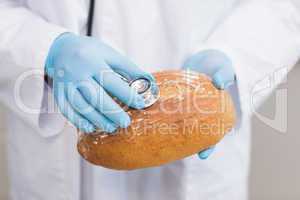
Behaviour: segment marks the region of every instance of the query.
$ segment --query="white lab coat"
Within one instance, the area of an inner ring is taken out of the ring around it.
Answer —
[[[66,31],[85,34],[89,0],[0,0],[0,100],[7,107],[8,151],[9,174],[11,185],[11,200],[18,200],[137,200],[169,199],[192,200],[206,199],[215,200],[227,199],[238,200],[246,199],[250,144],[251,93],[255,83],[282,67],[291,68],[300,56],[300,26],[299,9],[292,0],[166,0],[100,0],[96,1],[94,35],[125,54],[145,70],[153,71],[165,69],[179,69],[187,58],[199,50],[211,48],[222,50],[232,59],[237,77],[237,85],[230,90],[235,99],[239,120],[238,128],[221,142],[212,156],[207,161],[201,161],[195,156],[160,167],[127,172],[110,170],[92,166],[81,160],[76,151],[77,134],[75,128],[66,124],[66,120],[58,113],[47,114],[55,105],[51,98],[51,90],[43,80],[43,67],[50,45],[57,36]]]

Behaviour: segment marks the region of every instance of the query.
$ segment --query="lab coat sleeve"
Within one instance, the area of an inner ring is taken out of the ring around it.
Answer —
[[[52,109],[53,112],[49,113],[49,104],[52,106],[51,89],[44,81],[44,66],[48,51],[53,41],[61,34],[67,31],[63,28],[49,23],[44,19],[17,2],[12,0],[0,0],[0,77],[0,100],[7,108],[17,116],[21,118],[36,130],[44,136],[49,136],[54,135],[62,129],[64,121],[61,115]]]
[[[243,114],[253,114],[255,109],[270,93],[284,78],[287,73],[296,63],[300,55],[300,10],[297,1],[287,0],[250,0],[248,1],[242,1],[212,33],[208,39],[202,45],[199,49],[218,49],[226,53],[232,59],[236,74],[240,105],[241,110]]]

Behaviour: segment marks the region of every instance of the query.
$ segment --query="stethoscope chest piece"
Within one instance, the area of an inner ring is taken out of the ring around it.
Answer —
[[[140,78],[134,80],[129,83],[130,87],[134,89],[140,95],[144,98],[145,106],[145,108],[149,107],[155,103],[159,98],[159,89],[151,83],[152,82],[144,78]]]

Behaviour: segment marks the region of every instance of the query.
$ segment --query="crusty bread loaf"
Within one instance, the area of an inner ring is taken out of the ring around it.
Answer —
[[[235,119],[235,112],[231,98],[226,91],[219,90],[215,88],[208,77],[202,74],[193,72],[177,71],[165,71],[154,74],[160,89],[160,98],[157,103],[144,110],[139,110],[129,109],[128,112],[132,119],[132,123],[128,129],[120,129],[112,135],[109,135],[104,133],[82,134],[78,144],[78,151],[86,160],[94,164],[113,169],[124,170],[129,170],[162,165],[189,156],[216,144],[232,129]]]

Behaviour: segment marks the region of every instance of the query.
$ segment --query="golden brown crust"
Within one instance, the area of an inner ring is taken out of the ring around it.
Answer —
[[[132,119],[132,124],[128,129],[119,129],[115,135],[109,135],[102,133],[97,133],[90,135],[82,135],[78,144],[78,151],[85,159],[94,164],[103,166],[108,168],[122,170],[129,170],[162,165],[189,156],[214,145],[222,139],[226,133],[232,129],[235,119],[235,113],[233,104],[231,98],[226,91],[219,90],[214,87],[207,76],[193,72],[173,71],[163,71],[154,74],[160,89],[160,98],[156,104],[144,110],[139,110],[129,109],[128,112]]]

